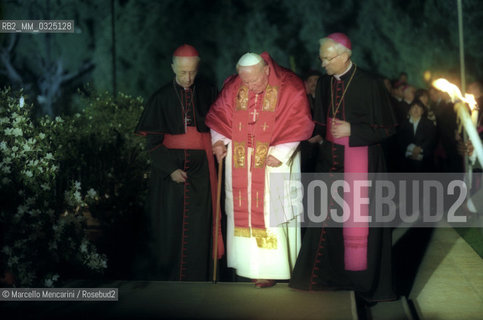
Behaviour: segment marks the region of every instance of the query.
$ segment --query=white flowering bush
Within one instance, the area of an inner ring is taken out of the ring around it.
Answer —
[[[105,256],[98,253],[94,245],[87,240],[85,232],[85,221],[82,211],[95,196],[93,191],[83,193],[79,181],[71,180],[63,192],[58,184],[60,171],[59,153],[55,134],[65,131],[65,122],[60,118],[53,119],[43,118],[35,124],[31,118],[32,105],[27,104],[21,94],[5,89],[0,92],[0,192],[1,196],[0,217],[0,276],[7,272],[14,274],[16,286],[53,286],[62,276],[97,273],[107,268],[107,262]]]
[[[77,201],[80,197],[86,201],[90,215],[98,222],[101,235],[96,241],[98,248],[107,255],[109,262],[107,274],[117,278],[129,278],[129,262],[133,261],[139,248],[138,244],[143,215],[147,180],[145,176],[149,167],[144,138],[135,135],[134,130],[143,109],[143,100],[120,93],[115,100],[110,93],[98,93],[89,91],[78,98],[79,104],[84,107],[80,112],[64,118],[62,125],[62,132],[56,131],[53,135],[58,149],[54,155],[59,161],[60,170],[58,180],[60,190],[73,190],[67,201]],[[79,181],[80,185],[72,189],[71,180]]]
[[[126,277],[127,260],[132,260],[137,250],[136,227],[142,223],[143,209],[145,198],[148,164],[147,156],[144,150],[144,140],[132,134],[142,111],[142,99],[120,94],[115,100],[108,93],[100,94],[90,92],[80,98],[82,109],[79,113],[67,116],[47,117],[32,120],[32,106],[19,94],[6,89],[0,92],[0,193],[2,199],[0,209],[0,280],[4,272],[12,272],[18,286],[53,286],[60,280],[78,276],[110,273],[117,277]],[[95,243],[89,242],[88,221],[85,217],[96,219],[102,235]]]
[[[130,210],[129,208],[143,206],[143,199],[139,195],[139,191],[145,183],[143,176],[148,167],[147,158],[144,152],[144,139],[134,135],[134,130],[142,111],[142,98],[133,98],[127,95],[120,93],[115,101],[109,93],[97,94],[91,92],[89,97],[83,96],[80,103],[85,106],[82,111],[66,119],[63,132],[55,133],[62,174],[67,177],[76,177],[85,187],[92,188],[98,193],[93,197],[98,199],[97,204],[106,206],[120,214]],[[105,214],[105,207],[99,215],[95,206],[91,206],[91,211],[93,215],[102,219]]]

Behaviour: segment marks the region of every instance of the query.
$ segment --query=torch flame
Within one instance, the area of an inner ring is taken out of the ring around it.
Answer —
[[[467,93],[466,92],[464,101],[468,104],[471,110],[475,110],[477,107],[477,103],[473,94],[469,94]]]
[[[456,85],[450,83],[444,79],[437,79],[431,84],[436,88],[447,93],[455,104],[454,107],[460,122],[460,131],[463,126],[474,148],[476,156],[481,166],[483,166],[483,145],[477,130],[478,109],[476,107],[477,104],[473,95],[467,94],[466,93],[464,98]],[[471,117],[470,115],[466,103],[471,109]]]
[[[445,79],[440,78],[434,81],[433,81],[432,85],[437,89],[441,91],[446,92],[450,97],[453,103],[457,102],[458,100],[467,103],[471,109],[471,111],[475,109],[477,104],[475,99],[473,95],[466,93],[464,98],[460,90],[456,85],[451,83]]]
[[[459,88],[455,85],[451,83],[447,80],[442,78],[436,79],[438,80],[433,81],[432,85],[437,89],[444,92],[448,93],[453,103],[455,103],[457,99],[463,101],[464,99]]]

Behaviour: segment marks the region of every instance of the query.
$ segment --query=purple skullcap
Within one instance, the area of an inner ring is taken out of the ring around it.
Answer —
[[[343,33],[336,32],[338,33],[332,33],[326,37],[342,45],[348,49],[351,50],[351,42],[348,36]]]

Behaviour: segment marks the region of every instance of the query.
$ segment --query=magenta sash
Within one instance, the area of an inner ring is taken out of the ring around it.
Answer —
[[[344,254],[345,269],[351,271],[361,271],[367,269],[367,242],[369,230],[367,221],[360,222],[368,216],[369,210],[369,205],[363,199],[368,199],[368,188],[359,186],[360,194],[358,197],[358,192],[354,192],[354,186],[356,182],[368,181],[368,146],[358,147],[349,147],[349,137],[338,138],[334,138],[330,132],[332,121],[330,117],[327,122],[327,128],[326,139],[331,142],[344,146],[344,179],[348,184],[350,188],[349,192],[344,192],[344,199],[350,210],[349,219],[343,224]]]

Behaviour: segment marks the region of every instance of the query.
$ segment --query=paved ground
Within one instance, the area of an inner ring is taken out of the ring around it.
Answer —
[[[60,318],[71,319],[75,316],[90,318],[94,317],[104,319],[108,318],[139,319],[153,318],[162,319],[357,319],[354,294],[348,291],[330,292],[309,292],[296,290],[289,288],[286,283],[279,283],[275,287],[267,289],[257,289],[250,283],[190,283],[160,282],[140,282],[133,281],[105,283],[105,287],[119,287],[119,302],[46,302],[38,303],[34,302],[10,303],[6,309],[4,305],[0,313],[9,312],[11,317],[1,319],[23,318],[28,315],[37,318],[50,318],[54,316]],[[79,282],[71,286],[87,285],[87,283]]]
[[[413,302],[418,314],[421,319],[440,319],[457,320],[483,319],[483,259],[451,228],[440,228],[434,230],[428,248],[423,258],[412,289],[409,298]]]
[[[102,287],[119,288],[119,302],[0,302],[1,319],[52,319],[56,318],[69,319],[81,318],[126,319],[193,319],[371,319],[375,320],[432,319],[483,319],[483,259],[451,228],[425,229],[415,229],[394,230],[395,287],[404,295],[399,301],[379,303],[373,306],[364,308],[357,304],[353,292],[345,291],[309,292],[291,289],[284,283],[278,283],[275,287],[267,289],[255,289],[253,284],[244,282],[218,283],[191,283],[144,281],[118,281],[102,283]],[[69,287],[98,287],[99,283],[91,281],[70,282]]]

